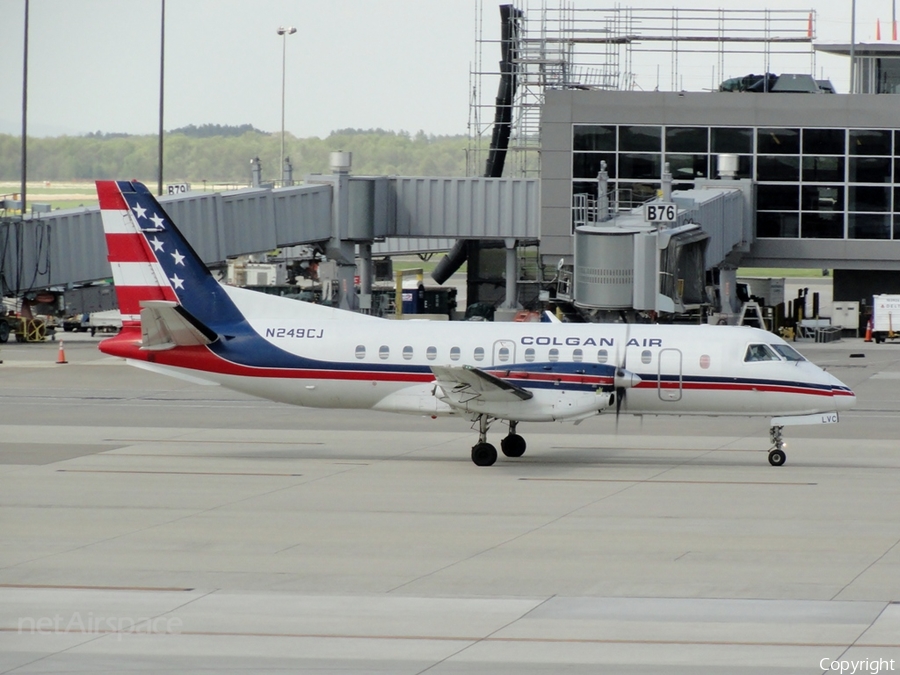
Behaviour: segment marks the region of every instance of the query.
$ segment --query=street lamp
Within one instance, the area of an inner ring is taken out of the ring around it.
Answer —
[[[290,26],[288,27],[279,27],[276,32],[283,38],[282,79],[282,93],[281,116],[281,146],[280,169],[283,176],[284,170],[285,146],[285,75],[286,37],[297,32],[295,27]]]

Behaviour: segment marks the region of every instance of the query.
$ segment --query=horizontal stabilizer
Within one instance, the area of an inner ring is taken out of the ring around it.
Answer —
[[[439,385],[450,399],[457,403],[463,403],[477,399],[486,402],[512,402],[528,400],[534,396],[532,392],[503,380],[480,369],[470,366],[432,366],[431,370],[435,375]]]
[[[178,346],[195,346],[211,344],[218,339],[218,335],[194,317],[178,303],[170,301],[141,301],[141,315],[142,349],[156,351],[171,349]]]

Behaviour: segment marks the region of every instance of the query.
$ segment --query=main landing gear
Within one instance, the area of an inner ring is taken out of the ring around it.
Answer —
[[[498,455],[495,446],[487,442],[487,431],[494,419],[481,413],[477,418],[479,433],[479,440],[472,448],[471,454],[472,460],[477,466],[491,466],[496,462]],[[520,457],[525,453],[526,445],[525,439],[516,433],[517,421],[509,421],[509,434],[501,440],[501,451],[508,457]]]
[[[773,445],[768,454],[768,461],[773,466],[782,466],[786,460],[786,454],[784,450],[784,444],[781,426],[774,426],[770,428],[770,439]]]

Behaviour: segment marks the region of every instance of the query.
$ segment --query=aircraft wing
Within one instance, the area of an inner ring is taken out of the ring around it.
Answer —
[[[467,365],[465,366],[432,366],[431,370],[435,374],[438,384],[451,401],[460,405],[476,399],[486,402],[518,402],[533,398],[533,393],[525,389],[505,381],[480,369]]]
[[[172,301],[151,300],[141,302],[141,319],[142,349],[156,351],[171,349],[177,346],[194,346],[210,344],[218,339],[218,335],[198,320],[177,303]]]

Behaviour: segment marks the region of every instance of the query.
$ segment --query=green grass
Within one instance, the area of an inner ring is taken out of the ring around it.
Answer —
[[[42,183],[29,183],[26,187],[26,213],[30,213],[32,204],[50,204],[53,210],[73,208],[81,206],[92,206],[98,203],[95,185],[90,181],[83,182],[66,182],[54,183],[48,186]],[[9,181],[1,181],[0,186],[0,194],[11,195],[20,193],[21,183]]]
[[[822,269],[788,268],[739,268],[737,272],[737,277],[776,278],[808,278],[812,277],[819,278],[823,277]],[[833,271],[829,270],[829,277]]]
[[[33,200],[37,203],[51,203],[53,210],[73,208],[83,206],[87,207],[92,206],[96,206],[99,201],[95,198],[93,199],[71,200]],[[31,205],[32,201],[30,198],[27,202]]]

